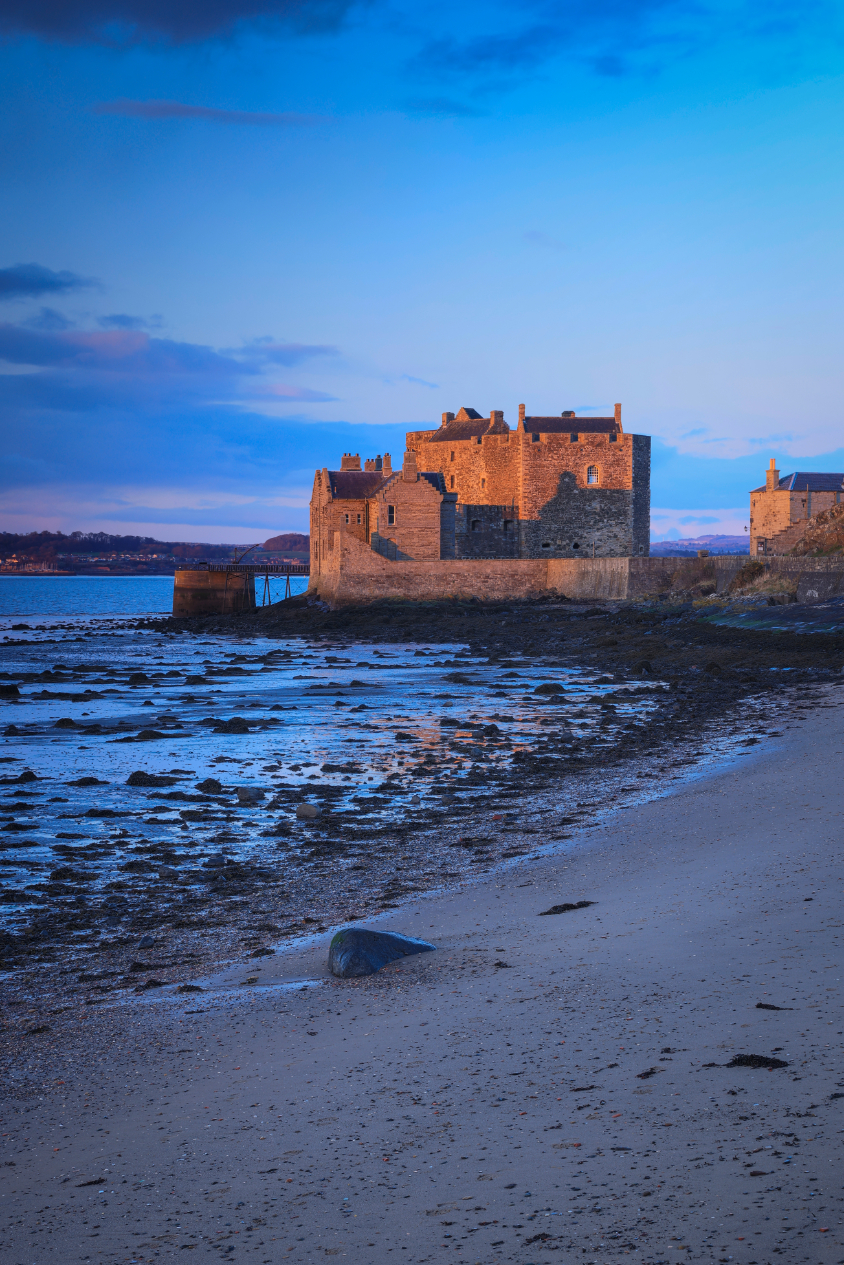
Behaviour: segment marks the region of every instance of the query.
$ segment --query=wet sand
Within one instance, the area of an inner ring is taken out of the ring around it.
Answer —
[[[844,710],[838,688],[826,686],[822,698],[776,741],[663,798],[619,812],[589,834],[574,831],[574,852],[531,859],[453,892],[420,897],[368,924],[424,936],[438,948],[360,981],[334,981],[325,972],[328,935],[226,968],[189,995],[144,995],[69,1013],[76,1027],[30,1034],[27,1056],[12,1071],[3,1134],[3,1260],[14,1263],[160,1260],[193,1251],[227,1260],[311,1262],[335,1255],[353,1262],[590,1262],[623,1255],[650,1262],[692,1259],[758,1265],[779,1259],[830,1263],[842,1260],[840,1139],[844,1081],[840,1000],[841,817]],[[777,1070],[725,1066],[741,1054],[783,1060]],[[591,908],[541,918],[553,903],[593,900]]]

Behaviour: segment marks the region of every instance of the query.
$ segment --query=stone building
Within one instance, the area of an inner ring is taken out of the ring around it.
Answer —
[[[623,433],[620,404],[612,417],[584,418],[567,411],[557,416],[529,416],[521,404],[517,427],[511,430],[500,410],[484,418],[472,408],[443,414],[440,428],[407,433],[402,471],[392,471],[389,455],[361,463],[358,455],[344,454],[339,471],[317,470],[311,504],[311,574],[316,577],[334,547],[336,532],[347,532],[387,559],[416,561],[646,556],[649,551],[650,505],[650,438]]]
[[[781,478],[774,459],[770,458],[770,467],[766,472],[766,485],[750,492],[750,554],[783,554],[788,552],[799,542],[805,531],[807,520],[839,503],[844,489],[844,473],[796,472]]]

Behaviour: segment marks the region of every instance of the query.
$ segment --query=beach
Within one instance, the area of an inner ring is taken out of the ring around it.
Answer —
[[[31,1033],[9,1094],[4,1125],[3,1258],[18,1265],[44,1261],[151,1261],[194,1251],[224,1259],[377,1262],[396,1252],[406,1262],[589,1260],[628,1255],[649,1262],[697,1259],[760,1265],[776,1258],[836,1263],[842,1255],[838,1170],[842,1080],[840,990],[841,815],[844,714],[837,686],[827,686],[813,706],[747,755],[650,802],[631,806],[578,836],[571,852],[534,857],[451,890],[416,897],[366,923],[423,937],[437,947],[363,980],[337,980],[326,974],[328,932],[255,960],[247,955],[195,983],[202,993],[139,995],[105,1007],[69,1009],[57,1043],[49,1020]],[[552,905],[584,901],[589,907],[541,917]],[[727,1066],[739,1055],[762,1055],[762,1067]],[[150,964],[169,951],[163,940],[143,950]]]

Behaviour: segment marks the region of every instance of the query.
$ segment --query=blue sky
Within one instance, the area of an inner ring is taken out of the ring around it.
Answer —
[[[770,455],[783,469],[844,469],[842,334],[844,15],[841,4],[664,0],[528,0],[483,4],[322,0],[0,0],[0,412],[4,427],[0,527],[141,531],[172,538],[249,541],[282,530],[305,529],[314,466],[336,466],[342,451],[402,453],[404,430],[437,424],[442,410],[502,408],[513,426],[520,401],[533,413],[605,412],[621,400],[625,428],[654,435],[653,534],[740,531]]]

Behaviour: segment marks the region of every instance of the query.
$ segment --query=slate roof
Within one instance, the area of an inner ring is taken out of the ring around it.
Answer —
[[[510,428],[505,421],[492,423],[488,417],[482,417],[472,409],[464,409],[460,411],[465,417],[458,416],[452,421],[441,427],[431,434],[427,442],[457,442],[483,436],[489,434],[510,434]]]
[[[437,491],[444,495],[446,494],[446,489],[445,478],[440,472],[428,472],[418,471],[419,477],[424,479],[430,483]],[[403,475],[402,468],[397,468],[388,478],[387,482],[391,482],[395,479],[400,480]]]
[[[558,416],[527,416],[524,420],[524,430],[528,433],[621,433],[621,429],[614,417],[590,417],[574,416],[564,417]]]
[[[363,499],[374,496],[384,481],[384,471],[343,471],[328,471],[331,493],[334,498],[347,499]]]
[[[825,491],[844,491],[844,473],[806,472],[796,472],[780,478],[777,490],[818,492]],[[766,492],[766,485],[752,490],[756,492]]]

